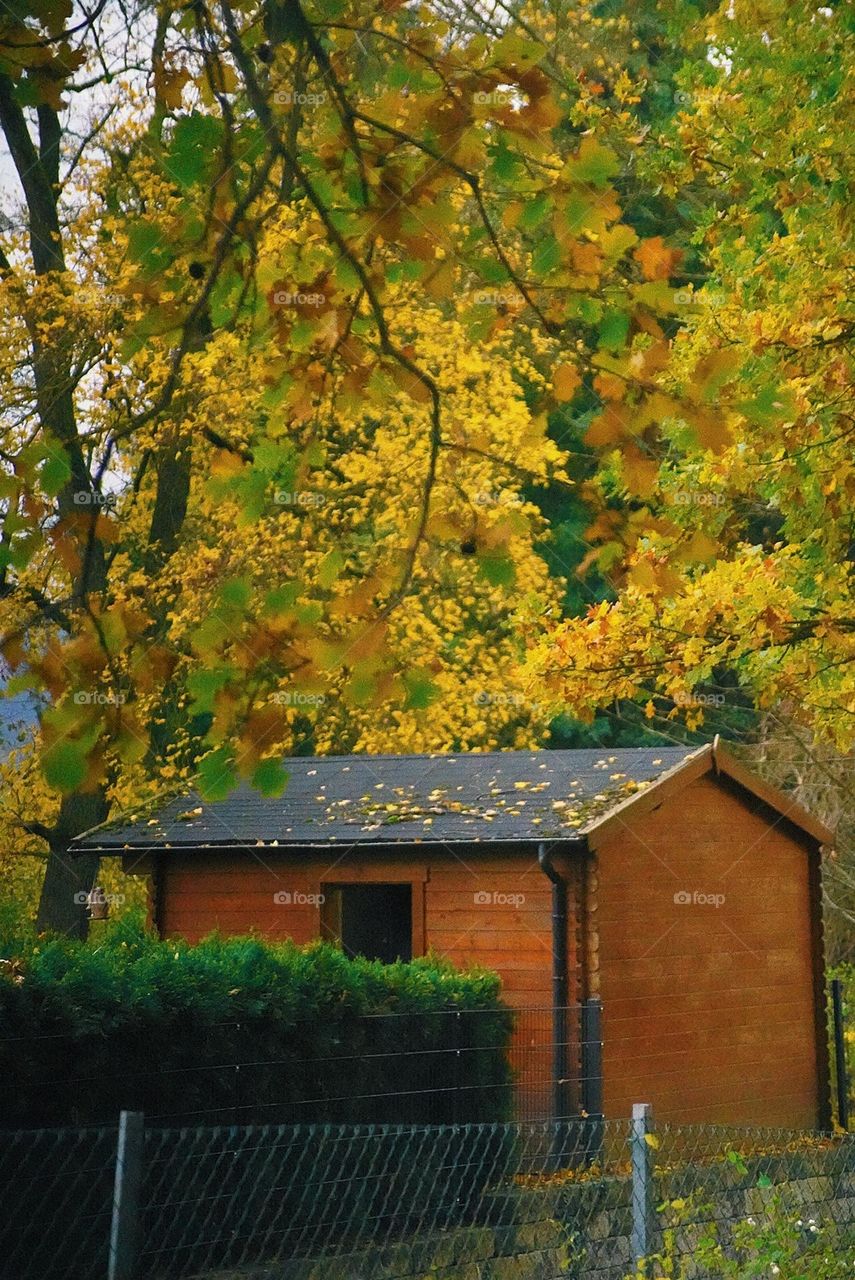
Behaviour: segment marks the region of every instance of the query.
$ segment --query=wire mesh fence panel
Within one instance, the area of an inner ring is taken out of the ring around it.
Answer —
[[[836,1242],[855,1242],[855,1139],[759,1130],[666,1126],[640,1134],[632,1121],[579,1120],[570,1122],[443,1126],[258,1126],[149,1132],[146,1146],[145,1233],[142,1273],[148,1277],[269,1277],[278,1280],[402,1280],[415,1276],[515,1275],[528,1280],[625,1280],[640,1252],[655,1254],[667,1243],[675,1258],[689,1259],[706,1231],[733,1253],[740,1224],[762,1221],[780,1208],[802,1215],[806,1232],[834,1229]]]
[[[747,1229],[767,1229],[784,1220],[799,1249],[821,1239],[835,1255],[849,1249],[855,1264],[855,1137],[748,1128],[656,1124],[648,1109],[639,1106],[631,1119],[441,1125],[238,1125],[197,1128],[145,1128],[139,1184],[131,1197],[139,1202],[137,1280],[312,1280],[506,1280],[623,1280],[634,1273],[638,1256],[667,1255],[671,1262],[656,1273],[689,1276],[694,1280],[734,1273],[705,1269],[700,1260],[714,1246],[738,1261]],[[2,1209],[1,1280],[106,1280],[117,1131],[101,1129],[7,1132],[0,1154]]]
[[[205,1276],[223,1268],[275,1262],[282,1280],[302,1280],[329,1274],[355,1280],[430,1274],[431,1269],[530,1252],[544,1254],[542,1276],[563,1274],[579,1226],[557,1208],[567,1198],[562,1184],[548,1181],[558,1168],[583,1170],[590,1158],[590,1127],[583,1121],[559,1124],[507,1124],[416,1127],[396,1126],[251,1126],[192,1131],[154,1131],[147,1136],[143,1274],[154,1276]]]
[[[3,1132],[0,1142],[0,1277],[4,1280],[100,1280],[106,1277],[116,1152],[116,1129],[68,1129]]]

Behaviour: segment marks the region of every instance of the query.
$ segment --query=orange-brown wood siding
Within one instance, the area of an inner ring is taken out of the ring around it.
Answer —
[[[552,1037],[551,888],[532,851],[521,849],[496,852],[467,849],[459,858],[448,852],[434,853],[422,848],[391,856],[365,851],[345,854],[334,861],[316,850],[288,853],[267,848],[255,856],[252,850],[236,853],[168,851],[162,858],[160,877],[161,933],[196,941],[215,930],[232,935],[254,930],[269,938],[290,938],[302,944],[320,935],[320,908],[315,901],[303,901],[321,893],[324,883],[366,880],[412,880],[415,953],[432,950],[461,968],[476,966],[496,971],[501,977],[503,998],[521,1014],[511,1054],[525,1081],[520,1103],[526,1115],[547,1114],[551,1068],[549,1045]],[[568,893],[570,1000],[577,1000],[578,920],[573,889]],[[576,1016],[570,1015],[570,1037],[577,1034]],[[575,1047],[571,1043],[570,1062],[575,1063]]]
[[[809,845],[784,820],[730,785],[707,774],[648,814],[626,821],[598,851],[594,873],[596,884],[594,961],[603,1002],[605,1111],[609,1116],[626,1116],[634,1102],[652,1102],[655,1116],[677,1122],[742,1123],[811,1127],[821,1119],[824,1103],[823,1045],[818,1044],[816,1014],[816,926],[811,907]],[[696,895],[724,897],[722,902],[694,900]]]

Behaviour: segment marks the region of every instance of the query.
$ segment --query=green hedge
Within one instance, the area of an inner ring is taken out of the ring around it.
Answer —
[[[0,968],[0,1071],[6,1103],[3,1124],[14,1127],[112,1123],[121,1108],[143,1110],[153,1123],[349,1122],[420,1123],[474,1122],[506,1118],[511,1105],[511,1079],[506,1053],[513,1017],[499,999],[499,977],[488,972],[459,972],[433,958],[388,965],[348,957],[330,945],[269,944],[254,938],[210,938],[197,945],[158,940],[135,926],[116,927],[96,946],[59,939],[20,944]]]

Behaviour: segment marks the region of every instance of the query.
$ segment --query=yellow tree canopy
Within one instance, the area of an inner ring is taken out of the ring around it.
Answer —
[[[703,720],[703,700],[691,694],[717,671],[730,670],[759,707],[783,706],[792,718],[844,749],[855,741],[855,622],[852,578],[855,555],[855,417],[853,413],[853,232],[852,35],[842,11],[803,3],[734,3],[704,23],[711,61],[686,79],[680,107],[654,158],[668,193],[694,201],[702,278],[674,292],[675,311],[684,319],[668,354],[652,340],[602,365],[595,383],[603,404],[587,436],[602,452],[598,490],[607,507],[590,532],[598,561],[616,573],[617,597],[581,618],[555,624],[537,641],[529,667],[532,688],[551,687],[555,706],[569,704],[584,716],[617,697],[643,701],[652,717],[660,706],[687,707],[691,723]],[[644,247],[649,272],[667,274],[667,246]],[[650,389],[642,392],[633,381],[640,366],[650,370]]]

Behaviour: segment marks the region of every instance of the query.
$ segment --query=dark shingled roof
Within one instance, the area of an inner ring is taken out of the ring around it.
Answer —
[[[250,847],[260,845],[380,844],[523,841],[573,837],[592,821],[691,756],[698,748],[660,748],[592,750],[542,750],[444,755],[302,757],[284,761],[290,780],[280,798],[265,798],[245,783],[223,801],[205,804],[197,794],[185,795],[157,809],[93,831],[75,841],[76,851],[114,852],[172,847]]]

